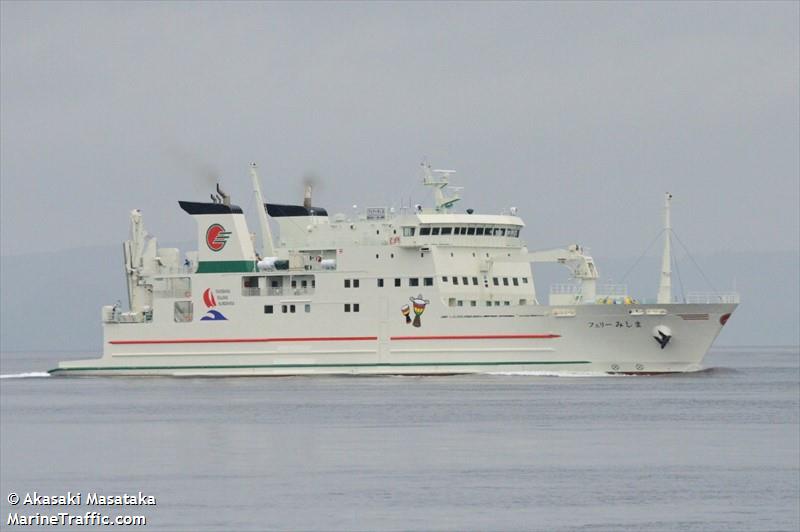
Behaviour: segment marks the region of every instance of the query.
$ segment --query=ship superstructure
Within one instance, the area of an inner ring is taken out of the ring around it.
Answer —
[[[197,224],[198,250],[183,254],[176,248],[159,248],[156,239],[145,232],[141,211],[131,211],[131,239],[123,244],[129,309],[113,304],[102,308],[104,350],[102,358],[61,362],[53,374],[152,375],[439,374],[540,370],[589,373],[655,373],[695,371],[739,301],[736,294],[709,294],[684,302],[673,302],[670,291],[669,194],[665,200],[665,256],[658,301],[646,305],[617,287],[600,287],[595,262],[577,245],[546,251],[529,251],[522,237],[526,226],[515,210],[495,216],[455,210],[460,197],[448,192],[450,170],[437,171],[423,164],[424,183],[434,191],[434,207],[373,207],[356,216],[333,215],[313,205],[310,187],[301,205],[265,203],[254,164],[250,166],[261,238],[257,247],[242,211],[218,185],[209,202],[178,202]],[[531,264],[552,261],[569,267],[573,283],[555,288],[546,303],[538,297]],[[269,217],[278,228],[273,236]]]

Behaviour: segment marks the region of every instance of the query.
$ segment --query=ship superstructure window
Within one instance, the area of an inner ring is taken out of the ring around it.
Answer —
[[[454,285],[458,285],[458,277],[454,276],[452,278],[452,282]]]
[[[435,227],[431,229],[431,234],[435,236],[435,235],[439,235],[440,231],[440,229],[439,227]]]
[[[414,287],[420,286],[419,285],[419,279],[417,278],[409,278],[408,280],[409,286]]]
[[[345,303],[344,306],[344,312],[350,313],[351,312],[360,312],[360,304],[358,303],[349,304],[351,303]]]
[[[472,284],[476,286],[478,285],[478,278],[476,277],[472,277]]]
[[[311,311],[311,305],[307,303],[307,304],[304,305],[304,310],[306,313],[310,313]]]
[[[483,236],[484,232],[484,228],[483,227],[480,227],[476,228],[476,235],[481,236]]]
[[[463,278],[462,276],[462,283],[465,285],[469,285],[469,281],[468,277],[464,276]]]
[[[355,288],[359,288],[359,279],[354,279],[353,282],[353,287]]]
[[[431,232],[431,228],[429,227],[421,227],[420,230],[420,236],[425,236],[430,235]]]
[[[404,227],[403,230],[403,236],[408,236],[406,237],[414,236],[415,232],[415,227]]]
[[[384,287],[384,281],[382,278],[378,278],[377,281],[377,287],[381,287],[380,288]]]
[[[350,288],[351,286],[351,280],[349,279],[345,279],[344,282],[344,287],[346,288]]]
[[[356,303],[354,304],[353,305],[353,312],[360,312],[360,304]]]
[[[176,301],[174,304],[174,321],[178,323],[182,323],[191,322],[193,319],[193,305],[192,301]]]
[[[267,314],[272,314],[274,313],[274,309],[273,305],[265,305],[264,308],[264,313]]]
[[[493,285],[495,286],[499,286],[499,281],[498,277],[493,277]]]
[[[442,279],[441,277],[442,282],[446,283],[448,279],[447,276],[442,276]]]
[[[515,278],[512,278],[512,282],[514,286],[519,286],[519,279],[517,277],[513,277]]]
[[[428,277],[424,278],[424,286],[433,286],[433,278],[431,277]]]
[[[441,234],[444,235],[450,235],[452,232],[453,228],[451,227],[445,227],[441,229]]]
[[[523,284],[528,284],[528,279],[527,277],[523,277],[522,280]]]
[[[509,281],[507,277],[503,277],[503,285],[505,286],[509,286]]]
[[[467,235],[475,235],[476,229],[475,227],[468,227],[467,230]]]
[[[400,278],[396,278],[395,277],[394,282],[395,287],[401,287],[401,280]]]
[[[344,312],[351,312],[351,304],[347,303],[345,303],[344,306]]]

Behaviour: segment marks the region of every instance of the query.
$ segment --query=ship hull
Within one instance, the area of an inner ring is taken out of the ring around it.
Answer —
[[[697,371],[703,368],[702,361],[736,304],[609,305],[496,307],[484,308],[431,308],[417,324],[405,318],[389,305],[377,302],[378,311],[336,322],[298,315],[294,321],[288,319],[278,327],[266,327],[241,320],[206,323],[200,321],[180,325],[151,323],[121,323],[104,325],[104,353],[102,358],[61,362],[51,375],[201,376],[378,375],[431,375],[487,373],[542,372],[568,374],[654,374]],[[669,340],[656,339],[658,328],[669,331]]]

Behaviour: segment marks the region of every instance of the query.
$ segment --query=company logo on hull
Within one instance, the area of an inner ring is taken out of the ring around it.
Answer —
[[[217,302],[212,290],[209,288],[203,292],[203,302],[209,309],[205,315],[199,319],[202,321],[207,321],[228,320],[221,312],[213,308],[217,306]]]
[[[226,231],[221,224],[214,223],[207,229],[206,238],[207,247],[216,253],[224,248],[231,233],[232,232]]]

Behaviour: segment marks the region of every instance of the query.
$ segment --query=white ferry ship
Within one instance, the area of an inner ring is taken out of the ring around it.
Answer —
[[[140,210],[131,211],[131,238],[123,246],[129,306],[124,312],[119,304],[102,307],[103,355],[98,359],[63,361],[49,373],[58,375],[272,376],[322,374],[442,374],[537,371],[645,374],[699,370],[704,356],[739,302],[737,294],[700,294],[676,303],[671,293],[670,194],[666,194],[664,252],[658,298],[648,305],[628,295],[624,289],[600,286],[594,261],[578,246],[530,252],[522,238],[525,225],[514,209],[498,216],[456,211],[459,196],[448,191],[450,171],[424,168],[424,184],[433,189],[433,208],[369,208],[355,217],[329,216],[325,209],[313,206],[309,187],[302,205],[264,203],[254,164],[250,165],[261,239],[251,234],[242,210],[218,187],[210,202],[179,201],[180,207],[197,222],[198,250],[182,254],[177,248],[161,248],[145,230]],[[573,283],[552,289],[547,302],[539,301],[531,263],[557,262],[569,267]],[[277,225],[278,235],[273,238],[268,217]]]

